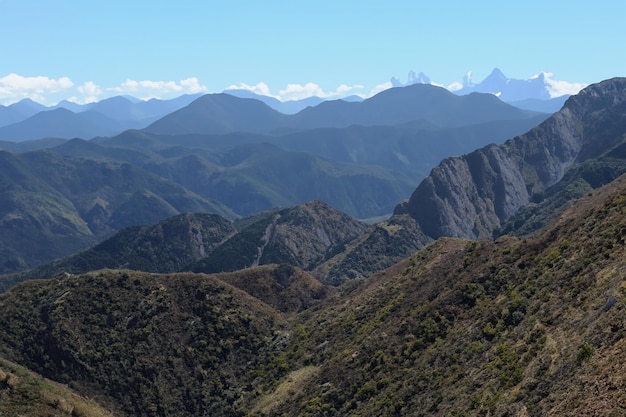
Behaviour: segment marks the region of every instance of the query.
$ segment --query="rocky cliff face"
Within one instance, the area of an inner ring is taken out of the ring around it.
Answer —
[[[407,213],[416,220],[425,234],[432,238],[447,236],[470,238],[490,238],[501,223],[522,207],[535,199],[539,199],[546,188],[558,182],[569,167],[576,163],[596,157],[621,143],[626,133],[626,78],[616,78],[590,86],[568,100],[560,111],[526,134],[514,138],[501,145],[490,145],[463,156],[444,159],[417,188],[409,200],[396,208],[396,214]]]

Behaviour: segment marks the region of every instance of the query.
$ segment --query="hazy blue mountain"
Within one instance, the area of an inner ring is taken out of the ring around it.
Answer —
[[[0,273],[15,271],[73,253],[90,245],[124,227],[151,223],[184,212],[211,212],[232,218],[237,216],[223,205],[200,196],[179,185],[130,164],[66,156],[48,151],[31,152],[18,155],[0,151],[0,234]]]
[[[535,113],[519,109],[504,103],[491,94],[472,94],[465,96],[459,96],[451,93],[443,88],[424,84],[416,84],[411,86],[389,89],[361,102],[348,102],[341,100],[326,101],[314,107],[309,107],[293,115],[283,115],[257,100],[239,98],[226,94],[210,94],[202,97],[189,105],[163,118],[144,129],[147,133],[166,134],[216,134],[232,132],[271,133],[327,127],[347,127],[353,125],[373,126],[378,125],[395,125],[424,120],[441,127],[455,127],[498,120],[517,120],[532,117]]]
[[[48,109],[64,108],[76,113],[92,110],[96,111],[114,120],[121,122],[131,122],[137,125],[127,128],[139,128],[147,126],[148,124],[169,113],[182,108],[201,96],[203,94],[187,94],[171,99],[158,99],[142,100],[132,96],[125,95],[110,97],[97,102],[79,104],[65,100]]]
[[[553,113],[559,110],[569,95],[553,98],[550,93],[551,87],[546,79],[545,74],[541,73],[531,79],[512,79],[505,76],[500,69],[496,68],[480,83],[474,83],[471,79],[471,74],[465,75],[462,89],[454,91],[455,94],[466,95],[475,92],[495,94],[503,101],[523,109],[546,113]],[[392,87],[401,87],[416,84],[431,84],[430,78],[423,73],[417,74],[411,70],[405,84],[396,77],[391,78]]]
[[[70,139],[76,137],[87,139],[98,136],[110,136],[128,129],[145,128],[146,132],[158,134],[222,134],[236,132],[283,134],[299,130],[323,127],[347,127],[353,125],[395,125],[424,120],[442,127],[451,127],[500,120],[518,120],[532,116],[531,112],[511,107],[491,98],[478,96],[459,98],[442,88],[424,84],[416,84],[405,87],[390,89],[366,100],[354,95],[341,100],[325,101],[318,97],[311,97],[303,100],[284,102],[242,90],[229,90],[227,94],[187,95],[170,100],[154,100],[143,101],[123,96],[112,97],[99,102],[82,105],[66,101],[48,109],[28,100],[0,110],[0,121],[21,120],[14,123],[0,127],[0,140],[20,141],[54,137]],[[34,114],[24,119],[25,109]],[[530,109],[539,107],[526,104]]]
[[[342,97],[341,100],[348,102],[360,102],[364,100],[364,98],[358,95],[349,95],[351,96]]]
[[[147,110],[145,105],[141,102],[132,101],[128,98],[123,96],[117,96],[102,100],[90,106],[90,110],[103,114],[113,120],[119,121],[134,122],[137,124],[131,128],[137,128],[144,127],[151,123],[158,116]]]
[[[549,99],[536,99],[532,98],[516,101],[512,101],[508,103],[512,105],[521,109],[523,109],[545,113],[554,113],[560,110],[566,101],[570,97],[568,94],[563,96],[557,97]]]
[[[38,113],[38,112],[47,110],[46,107],[29,99],[24,99],[8,106],[4,106],[0,105],[0,127],[20,122]]]
[[[172,155],[170,159],[144,165],[145,169],[178,183],[199,194],[221,202],[240,215],[245,216],[275,207],[293,206],[312,200],[321,200],[357,218],[367,218],[390,213],[395,203],[401,201],[414,186],[415,182],[406,175],[371,165],[342,163],[328,160],[309,153],[287,151],[267,143],[241,144],[218,152],[212,151],[202,152],[195,150]]]
[[[421,71],[418,75],[413,71],[408,72],[407,83],[403,83],[396,77],[392,77],[390,80],[393,87],[399,87],[411,85],[416,84],[431,84],[431,79],[425,74]]]
[[[133,128],[142,128],[170,113],[186,106],[201,96],[201,94],[194,94],[192,95],[183,95],[174,99],[163,100],[159,99],[151,99],[146,101],[140,100],[130,96],[118,96],[106,99],[93,104],[91,109],[100,113],[114,120],[124,123],[126,129]]]
[[[445,157],[464,154],[490,143],[501,143],[510,138],[526,132],[544,120],[548,115],[542,115],[518,120],[496,121],[452,128],[439,128],[426,124],[413,124],[394,126],[364,126],[356,125],[344,128],[323,128],[306,130],[267,140],[287,150],[312,153],[339,162],[359,164],[377,165],[393,171],[403,172],[417,179],[423,178]]]
[[[19,153],[51,148],[56,147],[68,141],[67,139],[59,138],[44,138],[42,139],[30,140],[21,142],[7,141],[0,141],[0,150],[4,150],[13,153]]]
[[[68,138],[79,137],[88,139],[97,136],[106,136],[116,134],[122,130],[121,126],[113,120],[99,113],[92,111],[88,111],[80,113],[75,113],[63,108],[40,112],[29,118],[20,122],[11,125],[0,127],[0,140],[15,141],[24,141],[49,137],[64,138]]]
[[[232,95],[236,97],[255,99],[263,102],[273,109],[285,114],[294,114],[310,106],[316,106],[325,100],[315,96],[299,100],[281,101],[275,98],[254,93],[248,90],[240,89],[230,89],[223,92],[223,93]]]
[[[290,122],[301,128],[330,127],[346,127],[354,124],[367,126],[403,124],[420,120],[426,121],[441,127],[455,127],[498,120],[516,120],[532,117],[531,113],[514,107],[504,103],[491,94],[472,94],[464,96],[458,96],[441,87],[425,84],[414,84],[409,86],[389,89],[361,102],[348,103],[341,100],[327,101],[313,108],[308,108],[293,116]]]
[[[51,110],[59,108],[63,108],[71,111],[75,113],[83,112],[89,110],[93,107],[95,103],[91,103],[81,104],[77,103],[67,100],[64,100],[46,110]]]
[[[147,133],[168,134],[190,134],[194,133],[209,134],[221,134],[235,131],[246,132],[268,132],[286,125],[287,116],[273,109],[267,105],[257,100],[240,98],[227,94],[207,94],[197,99],[187,106],[167,115],[144,129]]]
[[[98,102],[85,104],[79,104],[65,100],[52,107],[47,107],[27,99],[6,107],[0,106],[0,140],[13,141],[21,141],[52,137],[69,139],[77,137],[88,139],[98,136],[109,136],[117,134],[125,130],[142,128],[170,113],[187,105],[201,95],[184,95],[174,99],[166,100],[153,99],[145,101],[128,96],[119,96],[108,98]]]

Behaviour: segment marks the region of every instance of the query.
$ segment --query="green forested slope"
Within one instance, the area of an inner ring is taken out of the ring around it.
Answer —
[[[0,296],[1,351],[4,356],[112,406],[121,415],[209,415],[219,416],[304,415],[368,416],[535,415],[564,416],[622,415],[626,398],[626,326],[623,319],[626,306],[625,232],[626,228],[626,178],[622,177],[576,203],[562,215],[559,222],[538,236],[521,239],[506,236],[494,242],[441,239],[393,267],[366,280],[354,282],[334,292],[318,292],[319,284],[297,278],[294,269],[252,269],[222,277],[190,274],[154,275],[129,271],[107,271],[23,283]],[[280,304],[291,284],[311,293],[306,303]],[[265,295],[264,302],[248,294]]]

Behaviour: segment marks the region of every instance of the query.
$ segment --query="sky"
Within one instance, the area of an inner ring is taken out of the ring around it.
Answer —
[[[543,71],[564,91],[617,76],[626,76],[626,3],[622,1],[484,1],[466,2],[442,0],[382,1],[323,0],[307,1],[266,0],[262,1],[64,0],[0,0],[0,104],[7,105],[27,97],[50,106],[63,99],[83,103],[123,94],[143,98],[169,98],[192,93],[217,93],[235,86],[286,100],[316,95],[330,99],[355,93],[367,97],[390,86],[391,76],[406,82],[408,71],[424,72],[434,83],[446,87],[457,85],[469,71],[475,83],[483,80],[496,66],[509,78],[527,79]]]

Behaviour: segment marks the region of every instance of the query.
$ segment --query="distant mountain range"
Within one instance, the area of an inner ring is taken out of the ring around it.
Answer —
[[[118,96],[102,100],[98,102],[81,105],[67,101],[62,102],[52,107],[46,107],[27,99],[8,106],[0,106],[0,140],[15,141],[24,141],[45,138],[63,138],[67,139],[76,138],[90,139],[97,136],[108,136],[116,134],[128,129],[141,128],[146,126],[169,113],[187,105],[201,95],[184,95],[175,99],[167,100],[152,99],[147,101],[138,100],[132,97],[124,96]]]
[[[368,126],[393,126],[417,122],[430,124],[434,127],[456,127],[489,122],[497,120],[516,120],[525,119],[537,115],[509,105],[489,94],[472,94],[465,96],[457,96],[442,88],[430,85],[417,84],[405,87],[389,89],[361,102],[346,102],[342,100],[326,101],[314,107],[309,107],[293,115],[285,115],[256,100],[250,99],[242,99],[226,94],[209,94],[198,99],[189,105],[162,118],[144,129],[147,133],[167,135],[194,134],[222,134],[232,132],[265,133],[275,134],[285,132],[328,127],[343,128],[355,125]]]
[[[153,99],[146,101],[129,96],[118,96],[87,104],[79,104],[68,101],[63,101],[52,107],[47,107],[28,99],[6,106],[0,106],[0,141],[27,141],[45,138],[75,138],[90,139],[94,137],[115,135],[129,129],[143,129],[161,118],[186,106],[202,96],[197,94],[183,96],[168,100]],[[476,85],[468,77],[460,90],[453,91],[458,95],[467,95],[473,92],[489,93],[497,96],[503,101],[522,109],[545,113],[553,113],[560,109],[567,96],[552,98],[549,91],[550,86],[543,73],[531,79],[521,80],[507,78],[497,67],[486,79]],[[223,92],[233,97],[251,99],[262,102],[268,107],[283,115],[305,114],[291,119],[306,122],[308,111],[323,104],[325,110],[332,114],[337,106],[342,107],[342,103],[358,103],[366,100],[358,96],[343,97],[339,100],[329,100],[318,97],[309,97],[301,100],[281,101],[273,97],[265,96],[244,89],[228,89]],[[417,74],[410,72],[407,83],[402,83],[396,78],[391,78],[393,88],[418,84],[431,84],[430,78],[423,73]],[[335,117],[349,117],[345,114],[338,113]],[[362,124],[363,120],[353,120],[357,124]],[[217,97],[214,93],[208,97]]]
[[[362,270],[354,265],[383,265],[380,263],[363,263],[356,260],[372,251],[360,249],[381,247],[376,239],[387,239],[388,230],[414,230],[407,234],[393,234],[401,239],[406,250],[414,250],[443,234],[466,237],[492,236],[520,207],[540,198],[540,193],[557,182],[558,175],[544,183],[533,194],[524,194],[524,190],[537,188],[519,181],[520,189],[498,198],[479,197],[485,185],[449,185],[477,193],[478,197],[493,201],[493,209],[486,202],[484,211],[471,218],[472,209],[464,199],[453,205],[450,202],[459,196],[440,197],[446,193],[442,178],[435,181],[443,191],[426,194],[428,181],[440,174],[449,161],[468,161],[480,154],[471,150],[525,133],[546,117],[505,104],[492,94],[473,93],[462,97],[432,85],[418,84],[393,88],[361,102],[328,101],[290,116],[272,109],[260,101],[225,94],[204,95],[141,130],[87,141],[39,142],[50,151],[33,151],[32,148],[3,153],[2,181],[9,186],[3,190],[3,235],[15,237],[3,240],[3,272],[14,272],[80,250],[130,225],[144,225],[189,210],[209,211],[230,218],[248,216],[274,207],[294,206],[311,200],[321,200],[357,218],[369,218],[389,214],[444,157],[467,154],[444,162],[418,187],[409,201],[395,210],[398,217],[378,226],[344,260],[335,260],[320,276],[332,270],[338,283],[348,276],[367,275],[370,266]],[[539,137],[534,153],[548,155],[541,145],[549,137],[560,150],[562,135],[574,135],[571,124],[602,123],[605,128],[615,123],[596,114],[589,121],[577,122],[568,115],[585,94],[568,101],[563,110],[526,135]],[[466,170],[477,180],[490,172],[505,173],[503,166],[472,168],[473,161]],[[563,175],[566,165],[559,168],[550,159],[539,163],[533,170],[551,168]],[[77,114],[61,108],[47,113],[69,116],[93,114],[91,109]],[[501,159],[499,145],[490,145],[489,154],[481,159]],[[592,132],[601,131],[599,124],[585,128],[589,138]],[[452,172],[441,174],[448,179],[458,175]],[[619,169],[612,171],[608,178],[614,178]],[[387,259],[402,257],[402,251]],[[428,216],[439,212],[439,220]],[[428,204],[444,204],[441,209]]]
[[[0,234],[16,237],[1,241],[0,272],[15,272],[88,247],[127,226],[148,224],[186,211],[208,211],[229,218],[248,216],[277,207],[289,207],[317,199],[358,219],[378,218],[390,214],[443,157],[463,154],[489,143],[500,143],[512,136],[524,133],[545,119],[546,115],[518,109],[489,94],[474,93],[466,96],[457,96],[442,88],[430,85],[415,85],[390,89],[362,102],[332,101],[308,108],[294,115],[280,113],[257,100],[240,98],[225,94],[204,95],[141,130],[128,130],[116,136],[83,139],[0,142],[6,162],[0,166],[0,176],[8,187],[0,190],[0,197],[5,201],[0,218]],[[81,126],[74,118],[98,114],[94,109],[77,114],[60,108],[32,116],[38,118],[63,115],[69,122],[58,127],[75,129]],[[126,98],[118,102],[133,105]],[[46,232],[37,237],[37,230]]]

